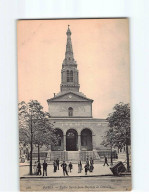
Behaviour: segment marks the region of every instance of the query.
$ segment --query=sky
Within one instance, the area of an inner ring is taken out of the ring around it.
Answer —
[[[80,92],[84,93],[89,98],[94,100],[92,108],[94,118],[106,118],[110,112],[112,112],[114,105],[120,102],[128,103],[130,102],[129,53],[129,23],[128,19],[80,19],[64,20],[19,20],[17,23],[17,38],[18,60],[18,101],[38,100],[46,111],[48,111],[47,99],[52,98],[54,93],[58,93],[60,90],[62,63],[65,57],[66,43],[67,38],[66,33],[69,23],[72,34],[71,36],[74,58],[77,61],[79,73]]]

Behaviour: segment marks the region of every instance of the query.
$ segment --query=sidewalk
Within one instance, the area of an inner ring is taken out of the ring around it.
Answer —
[[[87,176],[94,176],[109,175],[113,175],[110,169],[110,166],[105,165],[104,167],[103,164],[94,164],[94,168],[93,172],[89,172],[88,170]],[[30,175],[29,174],[29,166],[25,165],[26,166],[20,166],[20,177],[23,178],[40,178],[44,176],[40,175],[42,176]],[[55,173],[53,171],[53,165],[48,165],[47,172],[47,177],[64,177],[62,168],[61,167],[60,165],[60,170],[56,170],[58,171]],[[77,164],[73,164],[73,168],[71,172],[72,173],[68,172],[68,173],[71,178],[71,176],[74,177],[81,177],[85,176],[85,173],[84,168],[85,164],[82,164],[83,169],[81,173],[78,173],[78,166]],[[41,168],[42,172],[43,174],[43,171]]]
[[[93,177],[102,176],[113,176],[113,175],[110,169],[110,166],[107,166],[108,165],[103,166],[104,162],[104,159],[100,159],[100,162],[98,162],[94,164],[94,168],[93,172],[89,172],[88,170],[87,176]],[[39,178],[43,177],[42,175],[40,176],[33,175],[29,175],[29,168],[30,170],[29,164],[29,160],[28,162],[22,163],[20,163],[20,178]],[[58,169],[56,173],[53,172],[53,162],[51,161],[47,168],[47,176],[44,176],[46,178],[51,178],[64,177],[68,177],[63,175],[63,171],[60,165],[59,167],[60,170],[59,171]],[[85,163],[82,164],[82,167],[83,169],[81,173],[78,173],[78,164],[74,162],[72,172],[68,172],[70,178],[71,177],[86,177],[84,169]],[[124,162],[126,159],[126,155],[122,153],[123,154],[119,154],[119,158],[114,160],[113,159],[113,164],[114,164],[119,161],[120,161]],[[110,165],[110,159],[108,162],[109,164]],[[41,170],[43,174],[43,169],[41,169]],[[125,172],[124,175],[127,175]],[[67,164],[68,166],[68,162],[66,162]],[[128,174],[129,176],[130,174],[129,172]],[[42,161],[41,164],[42,166]],[[34,173],[34,168],[33,171]]]

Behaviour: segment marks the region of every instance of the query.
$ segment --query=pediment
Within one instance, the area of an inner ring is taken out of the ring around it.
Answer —
[[[68,103],[68,101],[73,102],[71,101],[76,101],[81,102],[79,101],[84,102],[84,101],[87,102],[85,101],[92,102],[93,100],[88,98],[84,95],[82,95],[82,93],[66,92],[68,93],[61,93],[55,96],[55,97],[48,100],[46,101],[54,102],[65,101],[63,102],[67,101]]]

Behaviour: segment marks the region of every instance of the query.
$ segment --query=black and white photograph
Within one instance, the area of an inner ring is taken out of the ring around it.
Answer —
[[[118,18],[112,19],[108,19],[66,19],[58,20],[18,20],[17,25],[18,70],[18,101],[19,137],[19,155],[20,187],[21,191],[131,191],[131,139],[130,116],[130,99],[129,64],[129,20],[126,18]]]

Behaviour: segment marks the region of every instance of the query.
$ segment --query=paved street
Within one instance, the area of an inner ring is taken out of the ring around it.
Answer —
[[[28,162],[26,163],[20,163],[20,190],[23,191],[126,191],[131,190],[131,177],[130,175],[118,177],[114,176],[113,175],[110,169],[110,166],[103,166],[103,162],[101,161],[99,162],[94,164],[94,170],[91,174],[89,171],[87,176],[85,176],[84,167],[85,164],[83,164],[83,168],[82,173],[78,173],[78,166],[77,164],[73,164],[73,168],[71,174],[69,171],[69,176],[63,176],[63,172],[61,166],[60,169],[55,174],[53,171],[53,166],[52,164],[48,165],[47,177],[32,175],[31,177],[29,174],[29,166]],[[122,161],[122,163],[125,159],[125,155],[123,158],[123,155],[121,159],[120,157],[117,161]]]
[[[109,175],[111,174],[112,176],[112,173],[110,169],[110,166],[108,166],[107,165],[103,166],[104,160],[100,160],[100,162],[94,164],[94,168],[93,172],[88,172],[89,177],[90,176]],[[58,167],[61,169],[56,171],[58,172],[54,173],[53,171],[53,167],[52,163],[54,162],[51,162],[51,164],[48,164],[47,172],[47,176],[50,177],[61,177],[63,176],[63,172],[61,166]],[[29,176],[29,162],[25,162],[27,163],[20,163],[20,177],[25,177]],[[83,167],[82,173],[78,173],[78,166],[77,164],[73,164],[73,168],[71,174],[69,171],[69,175],[72,176],[83,176],[85,175],[84,168],[85,164],[82,164],[82,169]],[[120,154],[119,157],[119,159],[115,159],[114,162],[114,164],[119,161],[125,162],[123,161],[127,160],[125,158],[125,154]],[[40,176],[33,175],[33,177],[38,177]],[[110,165],[110,159],[109,161],[108,160],[109,164]],[[67,166],[69,163],[70,162],[67,162]],[[41,166],[43,162],[42,160],[41,164]],[[62,163],[61,161],[60,164]],[[34,168],[33,171],[34,173]],[[126,164],[125,165],[126,167]]]
[[[102,176],[98,177],[74,177],[70,179],[69,177],[63,178],[29,178],[21,179],[20,182],[20,190],[23,191],[126,191],[131,190],[131,177],[129,176],[116,177],[114,176]]]
[[[112,173],[109,167],[111,166],[103,166],[103,163],[99,163],[101,164],[94,164],[94,168],[93,172],[88,172],[88,175],[96,175],[94,176],[99,175],[112,174]],[[48,165],[47,172],[47,176],[52,177],[59,177],[63,176],[63,172],[61,167],[60,165],[60,170],[56,170],[58,171],[55,173],[53,171],[53,165]],[[73,168],[71,173],[69,172],[67,173],[71,176],[84,176],[85,174],[84,168],[85,164],[82,165],[83,170],[82,171],[81,173],[78,173],[78,166],[77,164],[73,164]],[[29,166],[20,166],[20,177],[24,177],[25,175],[25,177],[29,176]],[[34,176],[39,177],[39,176],[34,175],[32,176],[36,177]]]

